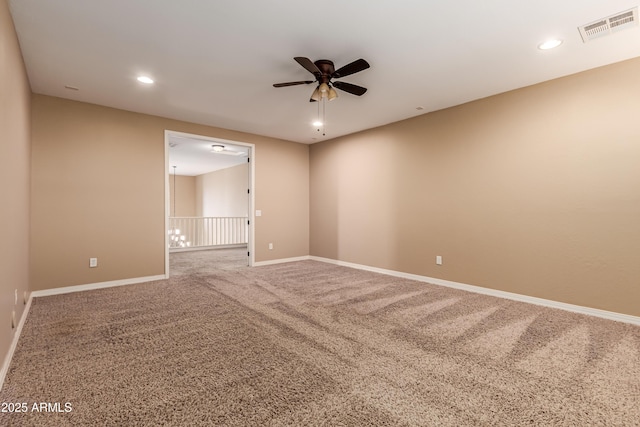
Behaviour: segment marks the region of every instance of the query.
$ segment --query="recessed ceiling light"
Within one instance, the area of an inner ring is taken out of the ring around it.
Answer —
[[[224,151],[224,148],[226,148],[222,145],[212,145],[212,148],[214,152],[220,152]]]
[[[561,45],[563,41],[559,39],[549,39],[538,45],[538,49],[545,50],[552,49]]]
[[[320,121],[314,121],[313,124],[313,126],[322,126],[323,123]]]
[[[136,79],[140,82],[146,84],[153,84],[154,82],[154,80],[147,76],[140,76]]]

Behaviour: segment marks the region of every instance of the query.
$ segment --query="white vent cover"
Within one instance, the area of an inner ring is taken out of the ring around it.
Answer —
[[[635,8],[609,16],[585,25],[578,28],[584,43],[592,40],[596,38],[604,36],[638,25],[638,9],[636,6]]]

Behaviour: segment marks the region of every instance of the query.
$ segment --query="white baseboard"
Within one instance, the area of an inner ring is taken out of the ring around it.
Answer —
[[[99,289],[111,287],[128,285],[148,282],[152,281],[165,280],[167,276],[163,275],[150,276],[135,278],[103,282],[95,283],[91,284],[79,285],[34,291],[31,294],[32,297],[39,297],[55,295],[76,292]]]
[[[0,389],[1,391],[4,384],[5,378],[9,368],[22,331],[23,326],[26,321],[31,304],[32,300],[32,296],[30,295],[25,306],[22,314],[14,332],[12,341],[8,351],[5,357],[1,368],[0,369]]]
[[[363,270],[403,278],[424,282],[481,294],[523,302],[588,315],[631,324],[640,325],[640,317],[582,306],[576,305],[535,297],[503,291],[435,278],[369,266],[314,256],[310,256],[306,258],[308,259]]]
[[[263,261],[258,262],[254,262],[254,267],[255,267],[278,264],[290,262],[301,261],[309,260],[312,258],[309,256],[299,256],[301,257],[296,257],[279,259]]]

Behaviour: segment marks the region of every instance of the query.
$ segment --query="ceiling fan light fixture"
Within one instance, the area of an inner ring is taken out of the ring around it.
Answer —
[[[334,88],[332,87],[330,87],[328,94],[328,100],[331,101],[338,97],[338,95]]]
[[[323,83],[320,84],[319,89],[319,90],[322,95],[322,97],[326,97],[328,93],[330,90],[330,88],[328,84],[323,82]]]
[[[320,100],[322,97],[318,86],[314,91],[311,97],[311,100],[316,101],[320,101]]]
[[[222,145],[212,145],[213,152],[220,152],[224,151],[224,146]]]

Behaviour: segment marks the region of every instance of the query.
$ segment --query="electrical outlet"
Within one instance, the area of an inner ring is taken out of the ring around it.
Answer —
[[[443,256],[436,256],[436,263],[437,265],[441,265],[443,264],[442,257]]]
[[[98,266],[98,259],[96,258],[90,258],[89,268],[93,268]]]

